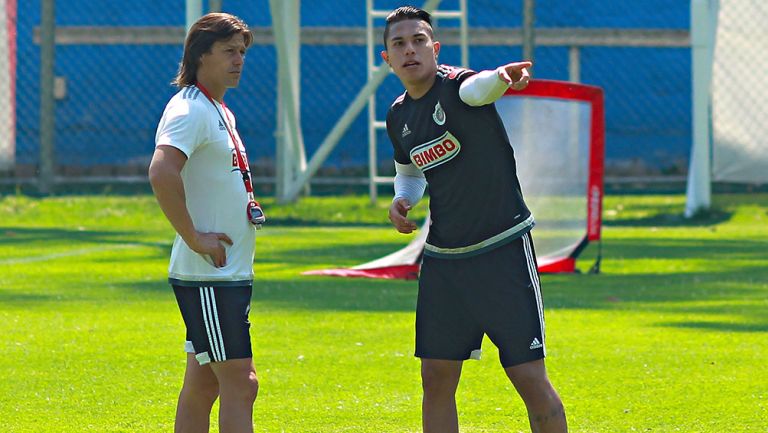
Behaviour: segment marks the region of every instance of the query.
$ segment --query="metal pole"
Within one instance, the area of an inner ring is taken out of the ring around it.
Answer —
[[[376,178],[378,174],[377,149],[376,106],[376,92],[372,92],[368,99],[368,143],[369,145],[368,154],[369,197],[372,204],[376,204],[378,193]],[[374,4],[373,0],[366,0],[366,15],[367,79],[371,80],[376,69],[375,59],[374,24],[373,16]],[[381,63],[379,67],[388,69],[388,65]]]
[[[467,0],[460,0],[460,11],[462,12],[460,20],[460,32],[461,54],[461,58],[462,66],[469,69],[469,42],[468,31],[469,25],[468,21]]]
[[[576,46],[569,46],[569,81],[576,83],[581,83],[580,53],[580,47]]]
[[[308,163],[306,170],[300,174],[295,182],[288,190],[286,194],[286,202],[291,202],[295,200],[306,182],[313,176],[338,142],[343,134],[361,111],[367,104],[368,98],[378,87],[384,80],[389,73],[389,68],[379,67],[369,82],[363,87],[355,98],[347,107],[340,119],[328,134]]]
[[[422,7],[422,9],[430,13],[434,13],[437,8],[442,0],[427,0]]]
[[[306,170],[307,163],[301,119],[301,25],[300,16],[301,0],[293,0],[292,4],[286,1],[286,16],[290,31],[287,35],[290,70],[290,83],[294,100],[292,107],[290,130],[290,143],[292,147],[291,181],[293,182],[299,173]],[[303,194],[311,196],[311,186],[308,181],[304,186]]]
[[[535,34],[534,29],[535,13],[534,15],[535,0],[523,0],[522,44],[523,54],[523,60],[534,61]],[[526,128],[522,138],[524,150],[533,148],[532,138],[534,135],[527,130],[531,124],[529,120],[532,112],[531,101],[524,101],[522,108],[522,115],[524,128]],[[534,68],[529,68],[532,74]]]
[[[54,180],[55,123],[54,74],[55,42],[55,0],[43,0],[41,6],[40,46],[41,52],[40,85],[40,165],[38,185],[40,194],[51,194]]]
[[[278,199],[282,202],[289,201],[286,194],[298,175],[306,169],[306,154],[304,149],[300,118],[300,21],[299,14],[300,4],[299,0],[269,0],[273,21],[273,28],[278,60],[278,126],[276,133],[276,156],[277,160],[276,189]],[[308,184],[305,188],[305,193],[310,193]]]
[[[290,128],[290,120],[287,115],[294,100],[291,94],[292,90],[289,81],[290,66],[286,57],[288,48],[284,31],[285,14],[281,4],[273,0],[269,1],[271,11],[277,58],[277,128],[275,132],[276,154],[276,168],[275,179],[276,197],[283,199],[292,179],[291,160],[294,156],[290,144],[290,136],[287,132]]]
[[[202,16],[203,7],[202,0],[186,0],[185,4],[185,8],[186,30],[188,32],[193,24]]]
[[[711,205],[711,142],[712,138],[711,107],[711,89],[714,55],[715,34],[717,27],[717,14],[719,7],[719,0],[691,0],[690,8],[691,12],[692,100],[692,144],[686,190],[686,204],[684,212],[685,217],[690,218],[700,211],[709,209]]]
[[[222,10],[222,0],[209,0],[209,12],[221,12]]]
[[[523,59],[525,60],[534,61],[535,38],[535,0],[524,0],[523,23]]]

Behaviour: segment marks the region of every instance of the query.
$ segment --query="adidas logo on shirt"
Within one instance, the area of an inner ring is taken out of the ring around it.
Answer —
[[[532,350],[540,348],[543,346],[541,342],[537,339],[539,338],[534,338],[531,344],[530,345],[530,350]]]
[[[401,137],[405,137],[411,133],[411,131],[408,127],[406,123],[403,128]]]
[[[226,130],[226,127],[220,119],[218,120],[219,130],[223,131]]]

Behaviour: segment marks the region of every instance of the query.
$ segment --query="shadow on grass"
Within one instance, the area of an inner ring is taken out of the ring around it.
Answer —
[[[57,228],[35,228],[13,227],[0,227],[0,246],[6,245],[11,246],[15,244],[28,244],[32,242],[47,242],[54,241],[73,243],[124,244],[134,244],[155,247],[169,247],[168,243],[142,241],[141,237],[147,235],[142,232],[120,231],[84,230]]]
[[[743,266],[715,272],[615,275],[608,274],[596,275],[545,275],[542,280],[545,308],[555,310],[618,310],[656,312],[661,314],[680,313],[687,315],[740,317],[750,325],[734,325],[734,329],[741,329],[759,332],[768,326],[768,317],[764,313],[765,290],[760,285],[745,281],[745,275],[766,275],[766,271],[758,266]],[[254,283],[253,302],[263,309],[271,308],[328,311],[378,311],[414,312],[417,289],[416,281],[378,280],[297,275],[295,279],[279,280],[258,277]],[[169,290],[166,282],[131,282],[122,285],[127,291],[136,292],[142,297]],[[690,326],[690,322],[681,322],[679,326]],[[710,323],[707,319],[701,323]]]
[[[610,239],[603,240],[602,253],[604,262],[619,259],[651,259],[674,260],[715,259],[719,261],[765,259],[766,255],[765,242],[761,240],[699,239],[688,238],[676,239],[657,237],[647,237],[640,241],[633,239],[624,240]],[[389,243],[385,242],[337,245],[330,243],[326,246],[282,249],[266,255],[259,255],[259,246],[257,242],[257,263],[284,263],[302,266],[314,263],[336,263],[335,267],[360,264],[392,253],[405,246],[407,241]]]
[[[768,280],[768,269],[760,265],[729,266],[709,272],[685,273],[654,273],[621,275],[613,274],[589,275],[557,275],[545,276],[542,280],[545,307],[549,309],[565,309],[635,311],[657,313],[661,316],[669,314],[682,314],[685,318],[678,322],[666,320],[658,325],[705,330],[726,330],[734,332],[768,332],[768,317],[765,313],[765,303],[766,289],[757,282]],[[723,320],[723,316],[733,319],[733,324]],[[690,321],[692,315],[702,320]]]
[[[684,328],[700,330],[723,332],[739,332],[748,333],[763,332],[768,333],[768,322],[760,323],[745,323],[717,322],[714,321],[710,322],[666,322],[657,324],[660,326],[669,327]]]
[[[271,280],[258,278],[254,281],[252,301],[255,309],[269,309],[273,308],[286,309],[328,311],[341,311],[402,312],[415,311],[416,293],[416,282],[410,281],[377,280],[350,278],[305,277],[298,275],[296,280]],[[119,284],[126,294],[133,298],[146,300],[156,296],[166,298],[168,293],[172,293],[172,289],[165,279],[161,281],[145,281]]]
[[[336,228],[340,227],[359,228],[364,228],[368,227],[375,228],[383,228],[392,226],[389,222],[383,219],[381,223],[346,221],[323,221],[294,217],[272,217],[268,216],[268,221],[264,227],[269,228],[270,226],[291,227],[323,227]]]
[[[725,330],[735,332],[767,332],[768,317],[765,313],[765,283],[768,279],[768,267],[760,265],[766,258],[764,241],[717,239],[674,239],[658,237],[639,240],[606,240],[603,247],[604,264],[617,259],[670,260],[670,266],[682,266],[688,261],[700,260],[713,266],[701,272],[684,272],[654,264],[656,270],[626,274],[576,275],[545,275],[542,279],[546,309],[637,310],[664,313],[696,314],[696,318],[687,317],[678,322],[663,321],[660,325],[703,330]],[[329,243],[320,247],[282,249],[284,245],[274,246],[274,252],[266,253],[257,246],[256,263],[296,269],[295,277],[288,279],[271,279],[268,272],[259,273],[254,285],[253,300],[255,310],[284,309],[331,311],[415,312],[417,282],[300,276],[299,269],[327,267],[327,263],[356,264],[391,253],[406,243],[382,242],[338,245],[330,238]],[[151,281],[134,281],[112,284],[118,290],[106,291],[95,282],[84,282],[83,287],[74,288],[52,285],[51,292],[43,295],[29,294],[0,287],[0,302],[15,308],[37,303],[52,305],[73,301],[104,302],[167,300],[174,298],[165,278]],[[168,243],[132,241],[135,232],[83,231],[60,229],[14,229],[14,240],[0,239],[5,245],[49,238],[98,243],[133,243],[163,248],[167,258]],[[724,322],[723,315],[735,318],[735,323]]]
[[[145,242],[133,239],[137,235],[142,233],[138,232],[103,230],[83,230],[59,228],[19,227],[0,227],[0,245],[8,245],[33,242],[54,240],[68,242],[115,243],[121,244],[124,243],[145,244],[148,246],[155,246],[160,245],[156,242]]]
[[[615,274],[551,275],[542,277],[542,289],[546,307],[552,308],[579,309],[607,308],[611,309],[634,308],[652,308],[661,311],[674,311],[692,313],[708,312],[725,315],[731,308],[722,309],[716,305],[729,302],[764,301],[765,291],[756,284],[747,282],[744,276],[750,273],[760,272],[768,277],[766,269],[756,266],[731,267],[727,270],[693,273],[634,274],[622,275]],[[703,308],[700,302],[718,302]],[[684,305],[689,302],[696,304]]]
[[[62,300],[62,296],[55,294],[33,294],[16,291],[12,289],[5,288],[4,290],[0,288],[0,305],[8,306],[12,306],[16,308],[22,307],[24,306],[33,307],[38,304],[44,303],[55,302]]]
[[[735,240],[723,238],[718,239],[708,238],[681,238],[647,237],[641,240],[634,239],[622,240],[609,238],[603,241],[603,258],[605,262],[614,259],[694,260],[699,259],[715,260],[719,263],[727,263],[731,260],[764,260],[768,257],[765,240]]]
[[[659,213],[643,218],[638,218],[604,219],[603,224],[607,227],[700,227],[716,225],[726,222],[733,216],[733,212],[727,212],[720,209],[714,209],[699,213],[690,218],[686,218],[678,208],[676,211],[665,213]]]
[[[745,275],[766,276],[766,271],[758,266],[750,267],[735,267],[719,272],[613,275],[609,274],[595,275],[545,275],[542,279],[544,303],[547,310],[591,310],[656,312],[667,320],[659,321],[658,326],[687,328],[705,331],[768,332],[768,317],[765,313],[765,290],[762,285],[745,281]],[[255,312],[275,310],[390,312],[414,313],[416,304],[417,282],[410,281],[376,280],[295,275],[294,279],[270,279],[257,277],[253,291],[253,307]],[[108,308],[116,303],[133,302],[173,302],[172,290],[165,279],[110,284],[111,290],[106,291],[97,284],[72,290],[61,288],[43,295],[0,290],[0,303],[9,308],[29,308],[37,306],[65,308],[63,303],[98,302]],[[670,314],[682,314],[680,322],[670,321]]]
[[[291,249],[283,249],[270,254],[260,254],[258,243],[255,261],[259,263],[283,263],[302,267],[315,264],[322,269],[322,263],[336,263],[332,267],[354,266],[389,254],[405,246],[408,242],[398,243],[368,243],[341,245],[330,245],[316,248],[306,247]]]

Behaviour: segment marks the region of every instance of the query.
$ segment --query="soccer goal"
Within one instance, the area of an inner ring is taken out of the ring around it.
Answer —
[[[16,72],[16,0],[0,0],[0,100],[2,104],[0,108],[0,154],[0,170],[6,170],[12,168],[15,162],[15,121],[16,113],[15,94]]]
[[[540,272],[575,272],[577,257],[590,242],[599,242],[601,234],[604,161],[604,101],[602,88],[568,82],[534,79],[524,91],[508,91],[496,104],[516,156],[518,174],[526,201],[533,212],[536,222],[533,234]],[[429,224],[427,219],[416,237],[405,247],[379,259],[350,268],[311,271],[306,274],[383,278],[417,278],[425,240],[428,232]],[[597,260],[592,269],[599,270],[600,253],[598,248]]]
[[[765,24],[768,19],[768,8],[765,3],[751,0],[691,0],[692,84],[692,114],[693,132],[685,214],[688,218],[711,206],[711,182],[732,183],[746,185],[768,185],[768,149],[765,138],[768,134],[765,103],[768,99],[768,87],[764,85],[763,71],[768,67],[768,29]]]

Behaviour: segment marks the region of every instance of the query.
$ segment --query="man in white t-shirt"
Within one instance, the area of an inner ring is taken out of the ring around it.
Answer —
[[[252,289],[255,230],[265,220],[260,208],[254,200],[245,149],[236,130],[235,118],[222,101],[226,90],[237,86],[241,75],[246,51],[253,39],[246,24],[237,17],[222,13],[212,13],[203,17],[192,26],[187,36],[179,71],[173,82],[180,90],[168,103],[158,126],[155,151],[149,169],[149,179],[160,207],[177,233],[171,253],[169,276],[186,328],[187,365],[177,408],[175,429],[176,433],[208,431],[211,408],[216,398],[220,398],[220,432],[253,432],[252,410],[259,386],[252,358],[248,316]]]

